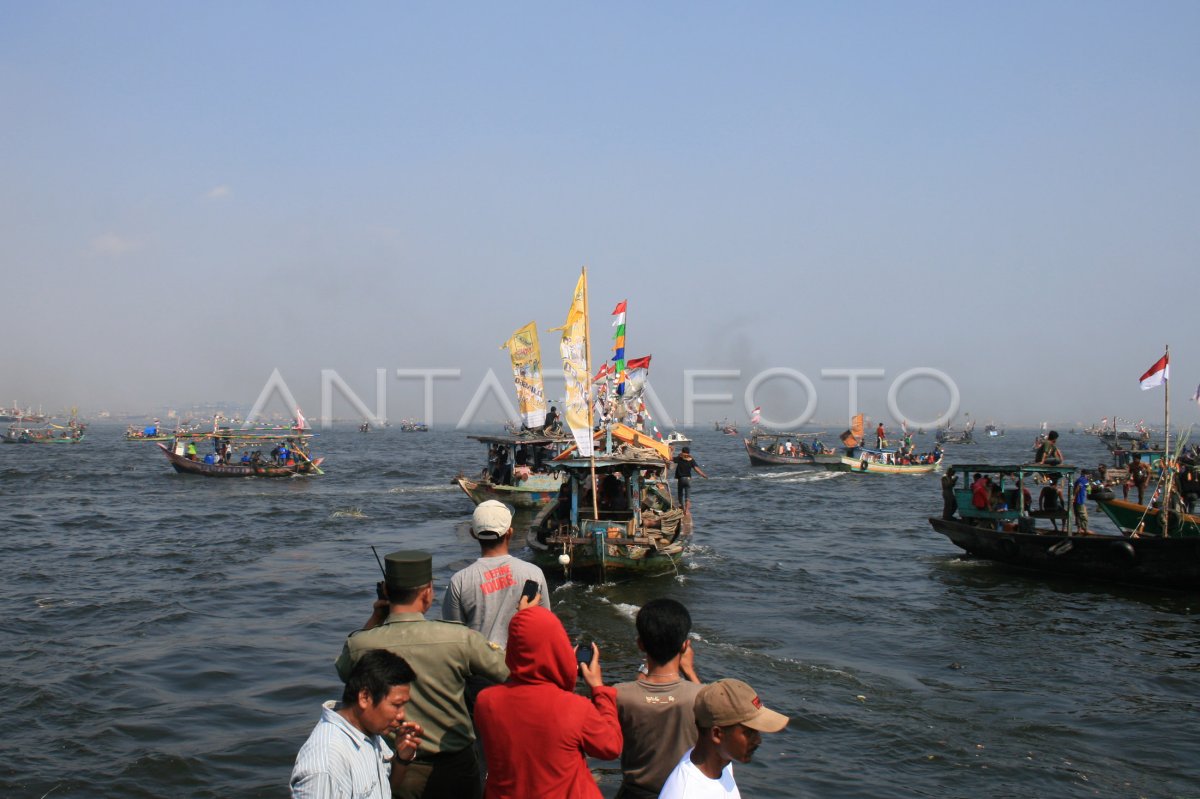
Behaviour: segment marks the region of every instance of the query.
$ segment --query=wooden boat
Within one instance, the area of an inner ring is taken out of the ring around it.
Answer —
[[[297,431],[220,429],[209,433],[182,433],[172,438],[170,444],[156,443],[177,473],[209,477],[231,478],[238,477],[284,477],[325,474],[320,467],[325,458],[312,459],[308,452],[308,441],[313,435]],[[288,451],[288,459],[280,461],[272,454],[280,445],[285,445]],[[231,455],[227,460],[216,456],[216,451],[227,449]],[[202,444],[209,452],[200,457],[196,443]],[[189,444],[198,452],[193,458],[188,455]],[[233,461],[232,453],[239,451],[243,457]]]
[[[427,424],[415,420],[405,419],[402,420],[400,428],[402,432],[429,432],[429,428]]]
[[[938,444],[966,444],[973,443],[973,437],[974,421],[967,424],[962,430],[956,430],[948,426],[938,430],[935,437]]]
[[[10,425],[3,438],[4,443],[23,444],[74,444],[82,441],[85,435],[86,425],[77,422],[73,419],[69,424],[64,426],[51,423],[35,427],[19,422]]]
[[[751,438],[742,439],[752,466],[819,467],[815,456],[837,454],[833,451],[827,449],[817,440],[819,433],[769,432],[756,430],[752,433]],[[812,440],[811,444],[804,439]],[[836,462],[840,463],[840,455]]]
[[[864,447],[856,447],[840,457],[843,470],[856,473],[887,474],[927,474],[937,469],[942,459],[941,452],[916,457],[918,462],[903,463],[904,458],[898,449],[880,449]]]
[[[452,480],[476,504],[489,500],[497,500],[510,506],[516,510],[537,511],[555,499],[563,481],[563,474],[550,470],[548,464],[573,444],[573,439],[565,436],[549,436],[531,433],[513,435],[473,435],[467,437],[487,445],[487,461],[482,473],[470,478],[461,473]],[[521,460],[532,472],[528,477],[514,479],[514,471]]]
[[[999,428],[993,424],[990,423],[985,426],[985,431],[989,437],[999,437],[1004,436],[1005,432],[1003,428]]]
[[[527,534],[527,543],[534,554],[534,560],[549,572],[560,569],[564,578],[605,582],[622,577],[675,572],[692,532],[691,517],[675,504],[666,481],[667,463],[651,451],[625,448],[617,452],[598,455],[594,460],[596,483],[592,484],[593,460],[578,457],[554,463],[566,479],[554,503],[544,508]],[[600,496],[593,506],[592,486],[598,484]]]
[[[124,441],[153,442],[162,442],[171,440],[180,430],[169,432],[160,427],[157,419],[152,423],[143,427],[132,425],[127,426],[124,436]]]
[[[929,518],[932,528],[971,555],[1031,570],[1162,588],[1200,589],[1200,535],[1097,534],[1071,535],[1066,510],[1027,511],[1022,490],[1005,491],[1005,480],[1015,486],[1026,479],[1065,476],[1070,484],[1077,467],[1062,465],[955,465],[964,479],[955,492],[958,507],[955,519]],[[970,478],[976,473],[998,476],[1002,493],[1011,498],[1008,509],[992,511],[975,509],[971,503]],[[1049,520],[1050,530],[1036,525]]]
[[[1093,497],[1101,511],[1123,532],[1144,534],[1152,536],[1163,536],[1161,508],[1144,505],[1111,496],[1111,492],[1104,492]],[[1177,508],[1168,514],[1169,537],[1193,537],[1200,536],[1200,515],[1188,514]]]

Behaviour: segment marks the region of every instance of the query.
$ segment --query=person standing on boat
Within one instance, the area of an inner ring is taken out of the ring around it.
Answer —
[[[677,491],[679,503],[686,513],[690,511],[690,491],[691,475],[693,471],[705,479],[709,479],[699,466],[690,453],[690,448],[685,446],[679,455],[673,459],[675,466],[675,474],[677,481]]]
[[[694,720],[693,703],[702,686],[694,668],[694,651],[689,640],[691,617],[685,606],[673,599],[658,598],[648,601],[638,612],[636,618],[637,646],[645,655],[645,671],[636,681],[616,684],[617,709],[624,740],[621,756],[621,766],[624,777],[615,799],[653,799],[658,796],[667,777],[685,751],[695,745],[698,733]]]
[[[955,468],[951,465],[941,479],[941,484],[943,500],[943,509],[942,518],[946,520],[953,519],[957,510],[957,501],[955,493],[956,477]]]
[[[1144,491],[1149,481],[1149,468],[1146,463],[1142,462],[1140,454],[1135,453],[1129,466],[1129,479],[1123,486],[1123,498],[1127,499],[1130,485],[1137,488],[1137,504],[1143,505]]]
[[[509,622],[518,610],[525,581],[532,580],[538,583],[538,594],[529,604],[549,604],[549,590],[542,568],[510,555],[509,546],[513,531],[511,510],[499,501],[489,500],[477,505],[472,518],[471,535],[479,542],[481,555],[478,560],[453,575],[443,597],[442,612],[444,620],[459,622],[482,634],[491,642],[503,647],[507,646]]]
[[[546,415],[542,431],[546,434],[552,434],[559,432],[559,417],[556,406],[551,406]]]
[[[502,650],[477,632],[454,622],[425,620],[424,615],[433,604],[432,556],[421,551],[398,551],[385,556],[385,579],[386,599],[378,599],[364,628],[349,635],[335,666],[344,681],[359,658],[372,649],[386,649],[404,657],[420,677],[411,685],[411,702],[407,709],[409,717],[423,728],[421,747],[393,794],[400,799],[478,799],[481,795],[481,770],[474,745],[475,731],[465,701],[466,681],[477,675],[499,683],[509,676]]]
[[[780,732],[789,722],[788,717],[765,707],[752,687],[740,680],[724,679],[706,686],[697,695],[694,705],[694,715],[698,733],[696,745],[685,753],[668,778],[660,794],[660,799],[737,799],[740,795],[733,775],[732,762],[749,763],[762,740],[761,733]]]
[[[877,446],[878,449],[882,449],[886,447],[887,443],[886,436],[886,432],[883,424],[881,421],[876,428]]]
[[[1075,520],[1077,533],[1081,535],[1089,534],[1088,513],[1086,503],[1088,498],[1089,478],[1088,470],[1084,469],[1080,473],[1074,484],[1073,491],[1073,513]]]
[[[375,650],[365,654],[350,672],[344,688],[340,705],[332,701],[324,704],[320,720],[298,753],[289,783],[291,799],[391,799],[393,786],[399,783],[404,771],[419,748],[420,726],[413,724],[404,725],[406,704],[410,701],[410,685],[417,677],[403,658],[385,650]],[[382,736],[389,731],[398,734],[395,751]]]

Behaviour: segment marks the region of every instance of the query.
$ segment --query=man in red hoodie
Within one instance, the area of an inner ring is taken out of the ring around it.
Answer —
[[[530,797],[554,797],[558,799],[600,799],[602,795],[588,769],[586,755],[609,761],[620,756],[623,740],[617,713],[615,688],[603,685],[597,647],[593,644],[592,662],[579,665],[567,634],[558,618],[544,607],[532,606],[518,612],[510,623],[506,661],[511,674],[504,684],[484,689],[476,700],[475,725],[481,737],[487,761],[486,799],[526,799]],[[572,693],[579,670],[591,690],[591,699]]]

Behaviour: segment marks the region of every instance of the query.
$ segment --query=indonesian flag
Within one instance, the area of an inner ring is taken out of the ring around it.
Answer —
[[[761,406],[756,406],[751,414],[750,421],[753,426],[754,425],[759,423],[761,418]]]
[[[305,429],[307,423],[299,407],[296,407],[296,421],[297,419],[296,428],[297,430],[301,430]]]
[[[1164,354],[1154,365],[1141,376],[1140,381],[1141,389],[1146,390],[1160,386],[1169,379],[1169,368],[1168,355]]]

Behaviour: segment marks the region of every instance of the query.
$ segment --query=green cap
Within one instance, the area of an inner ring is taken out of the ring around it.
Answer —
[[[426,552],[414,550],[406,550],[390,553],[385,556],[385,566],[386,584],[390,587],[401,589],[417,588],[429,584],[432,580],[432,556]]]

